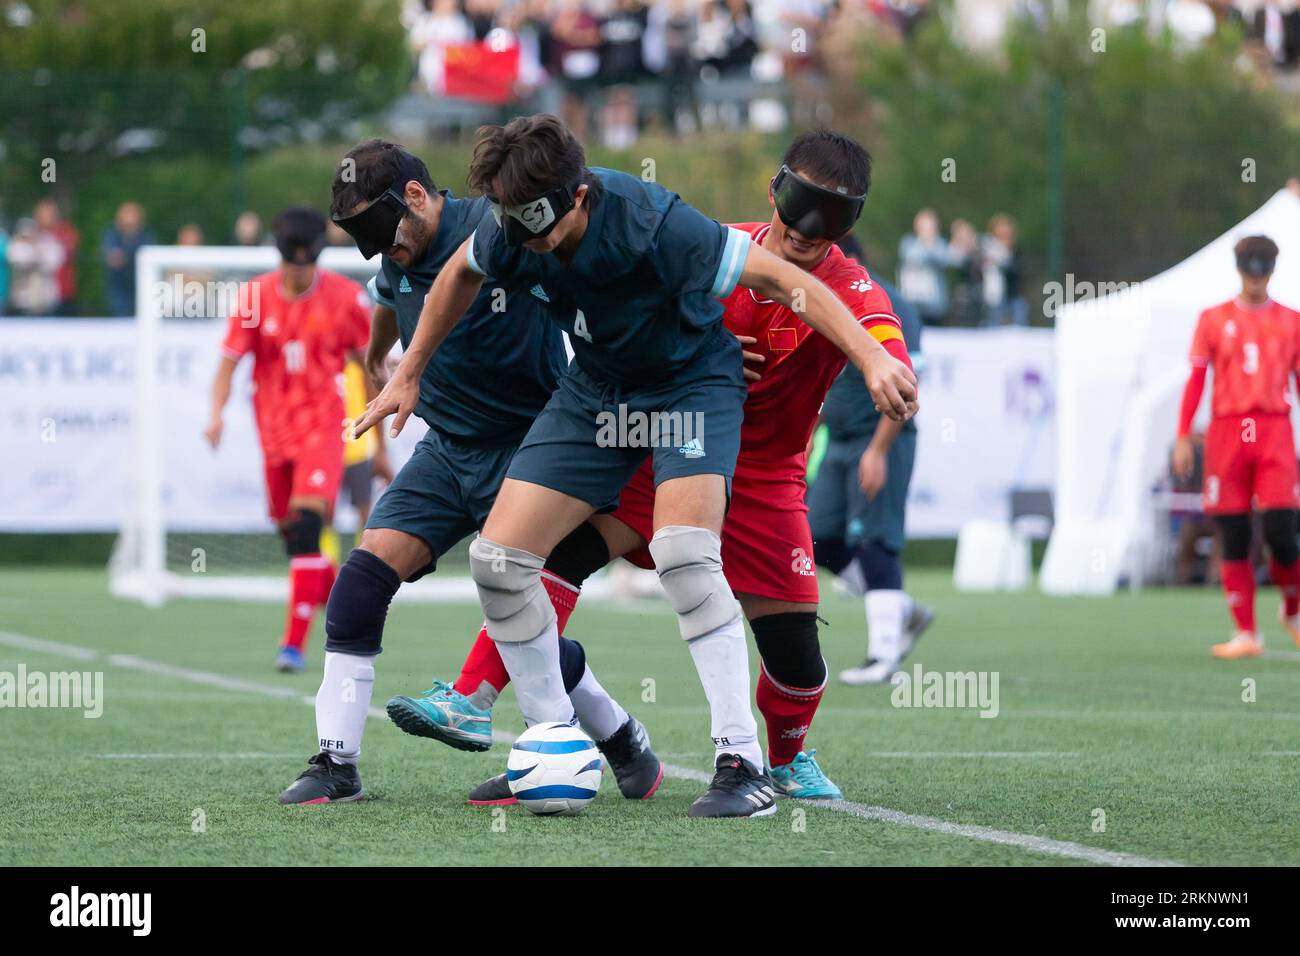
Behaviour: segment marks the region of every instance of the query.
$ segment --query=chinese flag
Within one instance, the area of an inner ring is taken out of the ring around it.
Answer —
[[[493,104],[504,104],[515,100],[514,87],[519,75],[520,51],[518,44],[506,46],[481,42],[448,45],[445,52],[444,95]]]

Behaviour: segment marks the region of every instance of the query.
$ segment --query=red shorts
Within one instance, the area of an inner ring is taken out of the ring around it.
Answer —
[[[739,461],[732,484],[732,497],[721,534],[723,571],[733,591],[794,603],[818,604],[819,598],[811,532],[808,524],[804,482],[800,479],[774,478],[760,467],[749,466]],[[645,462],[621,493],[619,506],[611,515],[629,526],[648,542],[653,535],[654,485],[650,461]],[[643,568],[654,568],[647,548],[643,548],[625,556],[631,562]]]
[[[1245,513],[1251,510],[1253,497],[1255,506],[1262,510],[1300,508],[1300,478],[1290,417],[1285,414],[1247,414],[1213,418],[1206,433],[1203,496],[1204,510],[1209,514]]]
[[[328,514],[332,512],[340,486],[344,469],[344,446],[340,430],[315,433],[302,442],[294,456],[287,459],[281,458],[273,464],[269,458],[265,458],[265,475],[269,515],[273,521],[280,522],[288,516],[290,499],[296,497],[322,498],[328,503]]]

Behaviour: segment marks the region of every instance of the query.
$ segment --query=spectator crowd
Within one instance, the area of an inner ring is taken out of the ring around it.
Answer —
[[[480,43],[497,54],[509,54],[510,83],[504,95],[560,114],[585,139],[593,108],[598,112],[596,127],[608,145],[619,147],[635,137],[641,108],[660,113],[667,128],[686,133],[710,124],[710,117],[702,117],[697,94],[701,84],[773,82],[784,79],[796,86],[809,75],[824,74],[823,46],[833,50],[832,36],[855,35],[862,25],[906,37],[929,11],[929,0],[407,0],[404,17],[415,62],[417,88],[438,95],[465,96],[457,74],[461,47]],[[855,21],[853,31],[837,29],[847,19]],[[482,71],[485,61],[474,57],[473,64]]]
[[[1028,325],[1029,308],[1023,292],[1023,262],[1017,247],[1015,220],[1001,212],[990,219],[986,233],[980,234],[967,220],[953,219],[946,239],[937,212],[923,208],[914,218],[912,231],[900,239],[897,282],[901,295],[919,310],[925,324],[964,326]]]
[[[1105,27],[1146,27],[1157,31],[1167,29],[1180,48],[1195,49],[1225,29],[1238,29],[1247,40],[1250,53],[1284,71],[1294,70],[1300,62],[1300,3],[1295,0],[1086,0],[1089,21]],[[1043,25],[1062,8],[1075,6],[1056,0],[954,0],[953,30],[956,37],[974,47],[994,47],[1000,42],[1009,24],[1018,19],[1028,19]]]
[[[64,217],[57,200],[49,197],[37,201],[30,215],[18,218],[11,227],[0,213],[0,316],[54,317],[86,314],[86,304],[80,296],[76,258],[81,242],[81,232]],[[136,315],[136,256],[142,246],[161,243],[197,247],[209,242],[200,226],[192,222],[181,225],[173,239],[160,238],[148,224],[145,210],[139,202],[129,201],[118,205],[112,223],[100,234],[97,252],[104,269],[108,316],[127,317]],[[237,216],[229,236],[212,242],[244,246],[272,245],[272,238],[256,212],[249,210]],[[350,245],[352,240],[332,223],[327,239],[331,245]]]

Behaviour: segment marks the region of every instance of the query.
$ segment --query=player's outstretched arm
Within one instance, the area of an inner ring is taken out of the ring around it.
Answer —
[[[902,422],[916,412],[916,377],[907,366],[890,355],[871,334],[865,331],[845,305],[824,284],[807,272],[751,242],[738,284],[788,307],[813,329],[825,336],[862,372],[877,408],[891,419]]]
[[[397,437],[416,407],[420,378],[428,362],[468,309],[481,288],[484,277],[469,266],[467,248],[472,236],[448,259],[426,297],[415,331],[402,359],[393,375],[354,426],[354,436],[359,437],[390,414],[395,415],[390,431],[390,437]]]

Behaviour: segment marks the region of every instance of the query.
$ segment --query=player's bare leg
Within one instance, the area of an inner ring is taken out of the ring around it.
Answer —
[[[322,535],[331,510],[330,502],[323,497],[296,495],[289,499],[287,517],[277,524],[289,558],[289,595],[284,633],[276,663],[276,669],[285,672],[300,672],[306,669],[304,650],[316,609],[327,601],[334,578],[334,567],[321,550]]]
[[[541,578],[545,560],[557,543],[591,516],[595,509],[587,502],[540,485],[508,478],[503,483],[482,532],[470,547],[471,573],[477,586],[487,629],[515,686],[521,710],[529,725],[546,721],[573,722],[575,713],[565,689],[561,668],[557,618]]]

